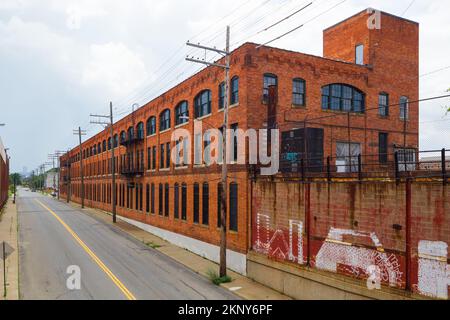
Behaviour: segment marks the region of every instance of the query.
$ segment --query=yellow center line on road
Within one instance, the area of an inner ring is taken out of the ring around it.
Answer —
[[[109,277],[114,283],[123,293],[127,299],[132,300],[136,300],[135,296],[128,290],[125,286],[109,269],[92,251],[78,236],[55,212],[38,200],[36,199],[34,200],[39,203],[39,204],[53,215],[64,227],[73,237],[97,264]]]

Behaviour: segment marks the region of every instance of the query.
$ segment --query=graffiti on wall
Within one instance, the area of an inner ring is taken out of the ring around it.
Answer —
[[[418,246],[418,281],[417,288],[418,292],[424,295],[444,299],[448,299],[448,287],[450,284],[450,267],[447,263],[448,246],[445,242],[421,240]]]
[[[317,255],[315,264],[318,269],[334,272],[338,272],[338,265],[344,266],[345,271],[357,277],[364,276],[370,276],[373,272],[373,266],[377,267],[380,274],[380,280],[394,287],[400,284],[402,273],[400,270],[400,265],[395,255],[385,253],[382,245],[375,233],[361,232],[352,230],[331,228],[326,239],[320,249]],[[368,238],[376,249],[374,249],[356,246],[352,243],[344,241],[344,236],[350,236],[358,238]]]
[[[303,230],[303,225],[302,221],[290,219],[287,240],[285,234],[285,230],[278,228],[271,228],[271,223],[269,215],[257,214],[256,227],[256,240],[253,249],[257,252],[279,260],[288,260],[300,264],[304,264],[303,255],[303,242],[302,238]],[[275,230],[271,236],[270,230]]]
[[[380,282],[388,284],[393,287],[401,287],[402,275],[400,263],[395,255],[386,253],[381,242],[375,233],[335,228],[331,227],[327,236],[316,255],[314,266],[318,269],[333,272],[343,271],[353,276],[367,279],[367,284],[370,289],[375,288],[380,289]],[[274,226],[269,215],[257,213],[256,218],[256,231],[253,246],[253,250],[274,259],[293,262],[301,265],[305,264],[303,253],[303,221],[292,219],[288,220],[288,228],[283,228],[279,226]],[[418,274],[417,283],[414,287],[418,293],[435,298],[448,299],[448,288],[450,284],[450,266],[447,262],[448,246],[445,242],[421,240],[418,245]],[[370,244],[363,246],[357,244],[362,242]],[[345,241],[348,236],[354,241]]]

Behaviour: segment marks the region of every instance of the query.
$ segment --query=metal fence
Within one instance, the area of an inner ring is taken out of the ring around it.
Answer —
[[[280,173],[293,176],[299,177],[303,179],[310,178],[325,178],[329,180],[336,178],[356,178],[360,180],[367,178],[390,178],[399,179],[407,177],[416,178],[435,178],[442,179],[445,185],[450,175],[450,149],[417,151],[412,149],[400,150],[393,153],[370,155],[364,155],[360,154],[352,156],[330,156],[323,158],[315,158],[301,157],[298,159],[280,159]]]

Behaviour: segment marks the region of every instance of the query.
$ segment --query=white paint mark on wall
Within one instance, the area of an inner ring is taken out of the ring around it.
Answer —
[[[380,269],[382,281],[389,282],[390,286],[397,286],[401,280],[401,275],[399,263],[395,255],[387,255],[384,251],[381,243],[375,233],[359,232],[353,230],[330,228],[327,238],[318,253],[316,259],[316,267],[323,270],[337,272],[337,268],[339,264],[347,266],[346,270],[359,277],[361,269],[369,277],[372,266],[376,266]],[[369,237],[377,250],[366,248],[358,247],[352,244],[343,241],[345,235],[349,235],[357,237]]]
[[[419,256],[418,263],[418,289],[419,293],[432,297],[444,299],[448,299],[448,287],[450,284],[450,267],[447,263],[448,246],[445,242],[422,240],[419,241],[418,252]]]
[[[289,244],[286,240],[284,231],[280,228],[274,228],[274,233],[270,239],[270,216],[258,213],[256,221],[256,240],[253,248],[256,252],[283,260],[288,260],[302,264],[304,263],[303,252],[303,221],[289,219]],[[294,231],[297,235],[297,255],[294,254],[295,241],[294,240]]]

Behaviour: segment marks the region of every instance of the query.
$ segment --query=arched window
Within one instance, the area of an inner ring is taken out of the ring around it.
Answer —
[[[269,98],[269,87],[272,86],[276,86],[278,85],[277,76],[273,74],[267,73],[265,73],[263,79],[263,102],[267,103]]]
[[[351,112],[364,113],[365,109],[365,94],[361,91],[349,85],[343,84],[330,84],[322,87],[322,109],[327,110],[334,110],[338,111]]]
[[[230,104],[233,105],[238,103],[239,101],[239,78],[238,76],[234,76],[231,80],[231,85],[230,92],[231,90],[230,100]]]
[[[97,154],[100,154],[102,151],[101,146],[101,142],[99,142],[97,146]]]
[[[175,111],[175,125],[179,125],[185,123],[186,123],[189,121],[189,117],[188,102],[186,101],[182,101],[176,106]]]
[[[139,122],[137,126],[137,138],[139,139],[143,139],[144,137],[144,124],[143,122]]]
[[[197,118],[205,116],[211,113],[211,91],[209,90],[205,90],[201,92],[195,97],[194,103],[195,105],[195,118]]]
[[[93,147],[92,145],[92,151],[93,155],[96,155],[97,153],[97,149],[95,144]]]
[[[403,120],[408,120],[409,114],[409,101],[408,97],[402,96],[400,99],[400,119]]]
[[[127,138],[126,133],[125,131],[121,131],[120,136],[120,143],[124,143],[125,142]]]
[[[147,132],[147,136],[148,136],[152,135],[156,133],[156,117],[154,116],[150,116],[152,117],[148,118],[146,125]]]
[[[218,109],[220,110],[224,108],[225,102],[225,82],[223,82],[219,85],[218,92],[219,90],[218,101]]]
[[[130,141],[134,139],[134,127],[129,127],[127,131],[127,135],[129,140]]]
[[[117,134],[115,134],[114,137],[114,146],[115,148],[118,147],[119,143],[119,139]]]
[[[103,140],[102,145],[102,149],[104,153],[106,150],[106,140]]]
[[[110,150],[112,146],[111,143],[111,138],[108,138],[108,143],[107,141],[108,146],[108,150]]]
[[[305,93],[306,91],[305,80],[304,80],[300,78],[297,78],[293,80],[292,91],[292,103],[297,106],[305,106]]]
[[[160,131],[162,131],[166,130],[170,128],[170,111],[169,109],[165,109],[165,110],[161,112],[160,117]]]

